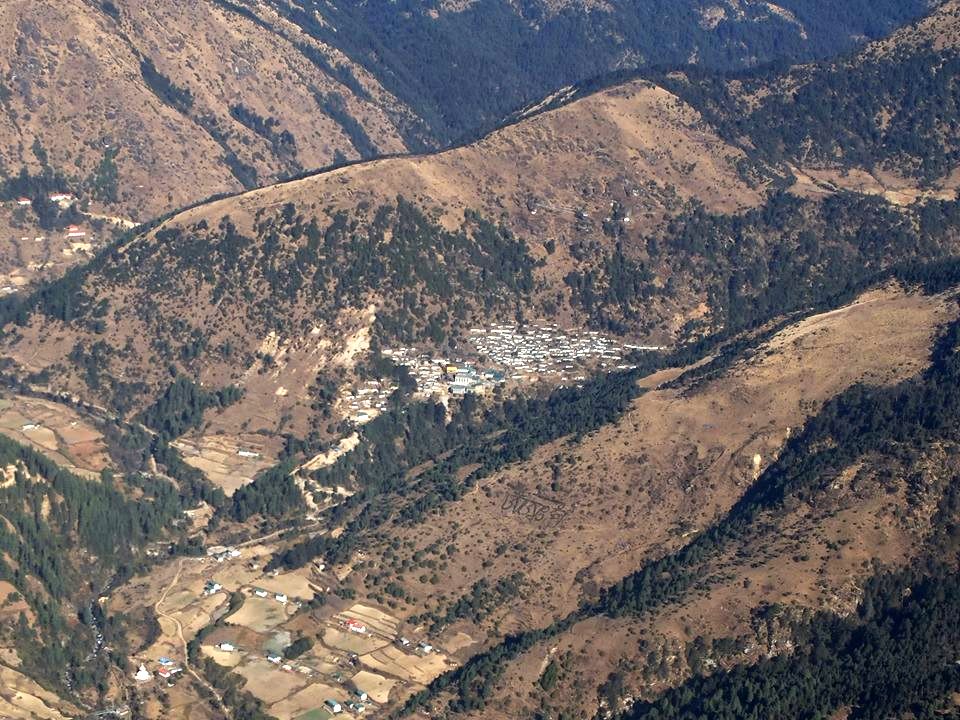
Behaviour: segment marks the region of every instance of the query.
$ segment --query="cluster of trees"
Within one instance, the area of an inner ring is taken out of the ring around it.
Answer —
[[[324,113],[337,123],[347,136],[362,159],[370,158],[378,154],[378,149],[369,137],[363,127],[350,113],[343,96],[336,92],[323,93],[317,92],[313,95],[318,105]]]
[[[669,222],[663,240],[657,240],[652,262],[665,262],[690,281],[687,290],[706,292],[720,328],[743,329],[783,313],[820,306],[831,302],[900,265],[938,260],[955,254],[960,244],[960,204],[956,201],[932,201],[905,211],[880,199],[856,194],[839,194],[817,202],[803,200],[786,193],[773,193],[761,208],[737,215],[717,215],[695,204]]]
[[[181,375],[174,380],[160,397],[140,414],[137,419],[148,427],[156,431],[166,440],[177,438],[190,429],[200,427],[204,411],[210,408],[224,408],[237,401],[242,397],[242,390],[235,386],[230,386],[214,391],[210,391],[200,387],[189,378]]]
[[[234,104],[229,109],[230,114],[235,120],[270,142],[274,153],[279,157],[288,159],[296,156],[297,151],[295,138],[291,132],[286,129],[278,131],[279,121],[274,117],[265,118],[243,104]]]
[[[250,483],[238,489],[231,498],[231,504],[225,507],[229,512],[232,519],[242,522],[255,515],[273,518],[281,518],[293,511],[303,508],[303,495],[291,476],[294,466],[293,462],[285,462],[262,472]]]
[[[179,86],[158,70],[150,57],[142,57],[140,64],[141,74],[149,89],[164,103],[182,113],[186,114],[191,110],[194,100],[191,92],[188,88]]]
[[[960,204],[956,201],[930,201],[906,209],[894,207],[880,198],[843,193],[814,202],[780,191],[772,194],[760,208],[736,215],[713,214],[694,202],[669,222],[661,237],[647,239],[647,254],[627,253],[619,231],[612,231],[618,240],[612,253],[584,244],[580,264],[565,277],[574,307],[584,312],[590,325],[616,332],[638,323],[654,297],[672,298],[691,291],[707,295],[713,314],[711,327],[722,331],[707,343],[759,325],[774,317],[837,306],[865,288],[891,277],[910,283],[929,283],[937,273],[951,278],[952,258],[960,248]],[[651,267],[668,267],[671,281],[660,288],[652,282]],[[743,341],[736,342],[711,367],[716,368],[743,348]],[[684,349],[690,357],[705,349],[696,343]],[[703,327],[689,327],[689,335],[702,331]]]
[[[35,175],[23,167],[18,174],[3,178],[0,182],[0,201],[13,201],[23,197],[31,200],[29,211],[33,213],[39,226],[46,231],[61,230],[69,225],[79,223],[83,218],[75,202],[65,208],[49,199],[51,193],[68,191],[75,185],[61,173],[44,163],[42,169]],[[41,152],[39,157],[46,158],[46,154]]]
[[[114,203],[118,201],[119,181],[119,171],[116,163],[116,159],[120,149],[116,145],[106,148],[102,159],[88,181],[91,194],[95,199],[105,202]]]
[[[526,304],[533,289],[533,262],[525,243],[503,229],[470,212],[461,230],[449,232],[409,202],[399,197],[395,205],[338,214],[326,229],[313,220],[306,221],[292,204],[258,219],[253,238],[239,232],[227,217],[214,228],[202,222],[190,229],[166,228],[157,232],[157,243],[132,243],[124,253],[112,252],[44,287],[8,314],[22,323],[36,310],[68,322],[96,323],[97,303],[85,286],[92,272],[115,284],[134,284],[145,304],[157,305],[157,297],[179,298],[185,282],[199,282],[213,305],[232,307],[248,325],[293,334],[312,324],[332,325],[344,308],[364,308],[375,296],[383,303],[377,314],[376,336],[386,341],[411,342],[428,338],[442,344],[452,329],[477,320],[512,317]],[[152,348],[163,362],[190,366],[212,347],[212,327],[194,327],[181,319],[155,312],[145,314],[153,339]]]
[[[459,598],[448,606],[443,612],[429,611],[422,615],[409,618],[408,622],[413,625],[428,623],[430,633],[435,634],[459,619],[467,619],[477,624],[507,602],[518,596],[523,586],[524,579],[522,573],[515,573],[508,577],[502,577],[492,584],[484,578],[479,580],[471,586],[469,593]]]
[[[74,603],[83,618],[89,611],[85,602],[100,589],[95,583],[104,581],[113,571],[137,563],[137,548],[161,536],[184,507],[176,487],[167,481],[136,475],[128,477],[124,483],[140,497],[134,502],[106,472],[99,482],[83,479],[57,466],[42,455],[0,435],[0,466],[16,466],[14,482],[0,490],[0,513],[5,521],[0,526],[0,557],[10,558],[10,564],[0,558],[0,578],[13,584],[29,604],[36,620],[32,628],[24,622],[16,629],[14,641],[29,673],[60,683],[65,671],[77,688],[103,682],[107,668],[100,662],[87,662],[93,638],[73,628],[63,611]]]
[[[68,180],[61,174],[49,166],[44,166],[40,172],[36,174],[31,173],[26,167],[21,168],[18,174],[5,177],[0,182],[0,200],[7,202],[16,200],[22,197],[33,199],[39,196],[45,198],[53,192],[60,192],[70,187]]]
[[[633,260],[624,253],[623,244],[618,240],[613,252],[608,254],[594,267],[588,267],[570,271],[563,279],[571,291],[571,303],[583,311],[591,325],[623,334],[628,328],[628,324],[633,325],[641,314],[641,310],[645,302],[658,291],[653,283],[654,275],[643,263]]]
[[[867,167],[887,164],[900,173],[912,173],[929,182],[946,175],[959,159],[954,141],[960,121],[960,59],[954,49],[935,50],[928,48],[901,47],[889,55],[851,58],[788,71],[780,64],[730,77],[691,67],[682,79],[668,72],[654,78],[702,111],[706,117],[728,140],[736,143],[747,137],[762,159]],[[741,92],[759,99],[754,107],[741,98]],[[784,85],[797,87],[786,93],[781,90]],[[731,86],[729,79],[740,81]]]
[[[109,481],[96,482],[83,479],[59,467],[41,455],[4,437],[0,437],[0,453],[4,466],[14,464],[27,472],[18,474],[16,483],[2,491],[5,508],[15,515],[18,507],[31,507],[30,515],[18,515],[28,526],[42,533],[44,525],[59,529],[64,538],[75,537],[81,545],[100,558],[127,558],[132,546],[138,546],[157,535],[181,508],[176,488],[171,483],[133,476],[130,480],[150,502],[133,503]],[[40,562],[17,562],[21,569],[36,574],[55,597],[65,596],[66,587],[56,565],[63,561],[44,550],[38,556]],[[40,518],[39,506],[45,496],[50,503],[46,518]],[[36,549],[25,542],[20,549],[28,553]]]
[[[960,643],[960,579],[950,568],[934,568],[930,577],[915,571],[878,575],[867,584],[857,615],[846,619],[825,612],[796,630],[795,636],[802,638],[802,646],[793,653],[706,677],[698,676],[652,701],[638,703],[622,716],[623,720],[697,720],[706,717],[722,720],[757,720],[792,717],[829,717],[842,708],[851,708],[849,718],[932,717],[949,713],[950,695],[960,689],[960,672],[956,665],[956,649]]]

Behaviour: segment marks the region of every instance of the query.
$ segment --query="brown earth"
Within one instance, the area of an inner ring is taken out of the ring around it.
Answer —
[[[357,652],[359,666],[394,685],[389,702],[398,702],[481,648],[477,645],[519,628],[542,627],[649,560],[677,548],[727,510],[760,471],[775,459],[785,439],[828,399],[855,382],[894,383],[923,369],[936,328],[956,316],[955,304],[944,296],[922,296],[890,286],[867,293],[847,307],[807,318],[779,332],[714,379],[693,390],[659,388],[678,371],[659,373],[620,421],[576,441],[564,440],[539,448],[529,460],[511,466],[485,480],[477,490],[412,528],[385,527],[396,549],[373,542],[365,545],[363,563],[349,573],[333,567],[321,574],[311,565],[274,579],[248,567],[284,546],[274,539],[244,550],[244,558],[219,564],[209,560],[188,562],[173,586],[176,560],[119,588],[109,602],[113,612],[153,603],[161,589],[167,590],[163,610],[181,620],[186,639],[223,611],[225,594],[201,599],[202,582],[212,578],[247,595],[243,608],[206,641],[209,645],[228,640],[242,649],[236,670],[249,680],[246,687],[286,716],[355,671],[347,653]],[[497,694],[499,705],[490,704],[482,717],[508,718],[540,701],[533,685],[551,657],[564,662],[556,697],[588,716],[597,709],[596,688],[622,660],[636,656],[640,639],[658,652],[681,652],[696,633],[709,638],[747,638],[753,649],[743,659],[754,658],[777,638],[756,631],[755,608],[761,602],[779,602],[792,608],[849,610],[874,557],[893,564],[908,561],[929,522],[932,505],[883,488],[868,458],[822,499],[772,519],[778,529],[763,541],[716,561],[726,580],[644,621],[592,619],[513,662]],[[492,583],[517,572],[523,575],[522,593],[493,608],[478,624],[462,619],[435,637],[405,619],[425,611],[443,612],[483,577]],[[275,600],[251,597],[254,586],[292,592],[295,585],[337,586],[336,575],[358,591],[358,601],[344,602],[327,593],[328,603],[315,609],[282,608]],[[564,514],[552,522],[520,517],[503,507],[512,484],[564,505]],[[264,661],[261,648],[279,633],[312,638],[314,648],[286,670]],[[631,693],[650,693],[678,681],[689,670],[674,663],[666,677],[645,674],[642,662],[626,677]],[[373,575],[400,583],[411,601],[384,600],[363,580]],[[142,656],[149,661],[176,650],[166,622],[161,622],[162,637]],[[439,651],[423,656],[392,641],[399,635],[433,643]],[[952,462],[947,450],[930,449],[925,464],[931,474]],[[376,639],[344,632],[345,618],[364,620]],[[557,492],[548,487],[553,464],[561,466]],[[451,557],[437,558],[435,548],[455,547]],[[411,565],[400,574],[393,566],[405,560]],[[439,583],[418,579],[436,572]]]
[[[0,665],[0,717],[16,720],[65,720],[72,717],[77,717],[78,710],[14,669]]]
[[[99,477],[100,470],[113,466],[103,436],[85,416],[69,406],[49,400],[21,395],[0,395],[0,432],[14,440],[38,450],[59,464],[77,474],[88,477]]]
[[[225,135],[227,148],[255,170],[263,182],[303,167],[314,168],[329,164],[338,150],[350,159],[358,155],[344,131],[318,106],[313,93],[336,93],[382,153],[404,151],[395,120],[409,113],[371,78],[333,48],[320,46],[274,15],[272,33],[211,1],[180,0],[159,4],[137,0],[117,0],[118,21],[94,3],[71,0],[57,3],[10,0],[0,9],[0,73],[8,92],[0,119],[0,158],[6,168],[39,167],[31,149],[35,138],[44,146],[52,166],[83,181],[97,168],[108,148],[118,149],[119,201],[110,205],[127,216],[142,220],[212,194],[243,189],[223,160],[226,153],[209,128],[215,126]],[[278,120],[277,132],[288,129],[296,139],[296,157],[277,157],[270,142],[232,118],[228,108],[240,104],[265,117]],[[139,60],[150,57],[160,72],[193,94],[193,107],[185,114],[162,102],[143,81]],[[363,100],[310,62],[297,44],[313,47],[333,65],[349,67],[371,98]]]
[[[547,238],[570,226],[574,210],[581,208],[594,217],[606,213],[613,191],[635,190],[636,221],[643,223],[647,212],[655,216],[678,199],[696,197],[711,209],[729,213],[758,204],[762,196],[739,179],[734,164],[745,156],[740,150],[726,145],[702,123],[698,113],[669,92],[642,81],[634,81],[596,94],[499,130],[474,144],[427,156],[378,160],[256,190],[186,211],[170,223],[187,225],[203,219],[214,221],[227,214],[242,228],[258,209],[282,203],[316,204],[322,213],[358,206],[363,200],[379,203],[398,194],[429,206],[439,206],[445,222],[456,223],[465,209],[479,209],[494,217],[507,216],[518,231]],[[530,197],[538,203],[535,215],[526,206]]]
[[[526,707],[535,707],[541,696],[536,684],[550,658],[562,664],[560,684],[550,692],[549,701],[592,717],[600,708],[598,689],[614,671],[624,674],[627,698],[648,699],[688,677],[691,671],[683,657],[696,638],[736,640],[742,648],[733,653],[712,653],[711,661],[723,668],[790,651],[789,634],[780,631],[778,618],[804,617],[820,609],[847,615],[856,608],[863,582],[875,572],[875,561],[889,567],[908,566],[922,548],[946,477],[958,467],[960,447],[939,444],[925,449],[917,460],[902,465],[879,456],[866,456],[827,490],[782,514],[764,519],[767,525],[761,537],[745,542],[712,564],[711,571],[720,581],[640,619],[595,617],[577,624],[566,633],[536,646],[511,664],[486,711],[467,716],[505,720]],[[922,499],[907,496],[907,478],[922,473],[928,492]],[[779,610],[771,615],[762,610],[771,606]]]

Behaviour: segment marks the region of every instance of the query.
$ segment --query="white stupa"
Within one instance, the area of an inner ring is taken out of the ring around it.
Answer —
[[[134,675],[135,680],[139,682],[145,682],[152,679],[152,674],[148,672],[143,664],[140,664],[138,671]]]

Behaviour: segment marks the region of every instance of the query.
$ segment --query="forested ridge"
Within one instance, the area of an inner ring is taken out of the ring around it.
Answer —
[[[596,251],[585,242],[571,248],[583,259],[565,278],[573,308],[583,313],[590,325],[613,332],[655,328],[648,309],[657,300],[675,300],[686,291],[707,297],[710,317],[691,323],[681,331],[682,338],[744,328],[780,314],[811,308],[831,301],[898,265],[931,261],[955,255],[960,247],[960,202],[931,200],[906,209],[895,207],[880,198],[841,192],[816,202],[775,191],[757,208],[731,215],[711,212],[696,202],[687,203],[667,224],[661,233],[645,237],[630,233],[622,223],[611,230],[617,243],[613,254]],[[671,281],[665,284],[655,277],[668,274]]]
[[[182,435],[189,429],[200,427],[204,411],[211,408],[223,408],[237,401],[242,395],[242,391],[234,385],[217,391],[209,391],[200,387],[187,377],[178,376],[155,402],[143,411],[138,418],[143,424],[157,431],[164,440],[172,440]]]
[[[537,115],[610,87],[641,78],[670,91],[697,110],[724,140],[745,150],[748,158],[740,163],[741,174],[752,183],[764,177],[780,186],[790,182],[790,171],[784,164],[884,170],[928,184],[944,179],[958,163],[957,129],[960,124],[959,50],[952,41],[935,47],[933,40],[913,44],[907,41],[887,48],[867,47],[833,58],[798,65],[781,56],[749,68],[726,69],[700,64],[657,62],[650,68],[620,69],[590,77],[556,99],[532,105]],[[520,111],[513,118],[529,118],[531,113]]]
[[[153,406],[142,418],[155,427],[173,419],[159,417],[170,404],[161,393],[185,393],[189,387],[165,373],[194,378],[205,360],[212,358],[249,368],[257,359],[256,349],[236,340],[252,328],[269,329],[287,336],[305,334],[312,328],[336,324],[344,311],[363,309],[375,301],[378,305],[374,333],[383,344],[427,342],[440,346],[481,317],[508,319],[521,314],[534,289],[534,262],[523,239],[471,211],[457,231],[448,231],[413,203],[398,197],[395,204],[337,213],[326,228],[303,216],[292,202],[259,217],[253,235],[242,234],[227,216],[214,229],[202,221],[189,228],[161,229],[154,238],[138,238],[117,244],[86,266],[80,266],[24,298],[0,305],[6,321],[26,325],[35,312],[71,324],[85,333],[68,357],[86,385],[125,415],[148,398]],[[103,293],[103,282],[115,288],[130,284],[138,297],[143,330],[150,339],[148,355],[136,354],[131,342],[111,337],[112,324],[119,316]],[[186,405],[222,405],[236,398],[232,391],[222,398],[199,393]],[[174,436],[196,424],[198,417],[194,411],[164,429]],[[156,373],[139,372],[129,381],[116,367],[139,360]],[[200,286],[188,304],[181,290],[189,282]],[[193,318],[196,308],[211,310]]]
[[[879,574],[868,582],[856,615],[848,619],[824,612],[794,631],[802,646],[797,651],[705,677],[698,676],[651,702],[639,702],[621,716],[624,720],[698,720],[705,717],[718,720],[765,720],[769,718],[803,718],[826,717],[844,708],[850,708],[848,719],[949,716],[949,694],[960,689],[960,668],[957,664],[956,649],[960,644],[960,583],[956,566],[935,566],[927,568]]]
[[[516,321],[534,313],[547,319],[563,312],[561,287],[543,283],[526,240],[472,212],[459,231],[446,231],[422,210],[402,198],[393,205],[336,215],[325,228],[292,205],[260,216],[253,234],[240,233],[227,217],[214,229],[205,224],[159,230],[155,239],[128,241],[23,299],[7,301],[6,318],[24,325],[37,313],[68,323],[82,332],[68,359],[84,383],[121,413],[158,402],[147,423],[156,427],[164,393],[183,390],[165,371],[194,378],[209,361],[250,368],[258,359],[253,347],[237,342],[237,334],[274,332],[292,338],[336,322],[343,312],[378,304],[372,335],[382,347],[423,343],[438,348],[457,345],[468,327],[493,321]],[[904,263],[921,263],[951,256],[960,248],[960,202],[937,200],[899,209],[878,198],[843,192],[817,202],[774,191],[761,207],[735,215],[712,214],[696,202],[687,203],[656,235],[639,234],[621,223],[611,223],[612,253],[597,241],[575,240],[570,247],[576,263],[563,279],[570,308],[592,326],[620,334],[658,331],[664,318],[650,314],[650,307],[670,308],[690,297],[705,297],[710,313],[680,329],[681,340],[746,328],[778,315],[818,307]],[[146,352],[135,350],[128,329],[115,326],[118,311],[102,293],[104,286],[134,292],[150,345]],[[199,417],[195,412],[166,430],[172,438],[195,425]],[[188,313],[182,287],[197,283],[201,305],[193,299]],[[202,394],[193,399],[205,406],[222,406],[225,399]],[[137,375],[123,370],[141,363],[151,370]]]
[[[779,64],[760,71],[726,76],[692,68],[655,75],[651,78],[696,107],[725,138],[742,145],[745,138],[763,160],[847,167],[884,168],[929,182],[945,177],[958,161],[956,137],[960,119],[960,59],[955,48],[942,49],[902,47],[886,55],[853,58],[791,69]]]
[[[764,513],[776,512],[787,498],[803,499],[829,484],[836,475],[865,453],[892,450],[898,445],[930,441],[944,437],[956,439],[955,419],[960,411],[960,394],[957,390],[960,373],[960,322],[954,322],[946,329],[933,350],[931,367],[918,377],[892,387],[854,386],[826,404],[789,442],[775,463],[768,468],[722,519],[677,552],[651,562],[602,592],[598,601],[586,603],[576,611],[542,629],[510,635],[490,649],[471,658],[459,669],[438,677],[427,690],[414,696],[403,709],[407,713],[443,693],[454,693],[449,709],[459,712],[483,709],[507,663],[543,640],[572,628],[577,622],[596,615],[645,614],[683,597],[687,592],[710,581],[711,562],[732,545],[745,542],[763,529],[757,521]],[[960,281],[956,264],[950,263],[945,271],[943,265],[931,267],[925,275],[938,284]],[[956,554],[956,529],[948,531],[949,553]]]
[[[703,4],[690,0],[667,4],[614,1],[595,9],[566,2],[554,10],[534,0],[514,4],[483,0],[452,12],[436,3],[332,4],[311,0],[301,5],[272,0],[275,10],[314,39],[336,46],[411,108],[423,124],[408,124],[405,128],[407,146],[414,150],[451,143],[490,128],[516,109],[560,88],[624,66],[685,65],[694,53],[699,64],[712,69],[736,68],[784,57],[796,62],[837,53],[852,46],[854,37],[878,38],[919,16],[926,9],[922,2],[850,2],[837,6],[799,0],[780,3],[795,16],[797,22],[757,4],[745,4],[713,28],[703,24]],[[354,85],[352,73],[341,79],[348,88]],[[244,1],[242,12],[255,12],[253,5]]]

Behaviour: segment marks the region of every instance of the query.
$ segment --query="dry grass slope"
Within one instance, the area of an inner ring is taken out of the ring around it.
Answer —
[[[243,189],[224,161],[227,148],[255,169],[262,182],[297,170],[328,165],[338,152],[351,159],[360,156],[343,129],[319,108],[314,93],[341,95],[347,109],[382,153],[405,150],[394,119],[408,112],[373,81],[332,48],[318,47],[276,18],[273,34],[212,1],[153,3],[134,0],[113,3],[120,11],[116,19],[96,4],[73,0],[58,3],[11,0],[0,8],[0,75],[8,92],[0,118],[0,158],[8,169],[38,165],[31,149],[35,138],[47,150],[52,166],[83,180],[98,167],[107,148],[119,148],[119,210],[141,220],[214,194]],[[297,141],[295,162],[276,156],[268,140],[232,118],[228,109],[238,104],[278,122],[277,131],[289,130]],[[193,107],[185,114],[162,102],[145,83],[140,67],[141,58],[151,58],[159,72],[193,95]],[[349,66],[369,96],[363,99],[307,60],[296,44],[310,44],[334,66]]]

